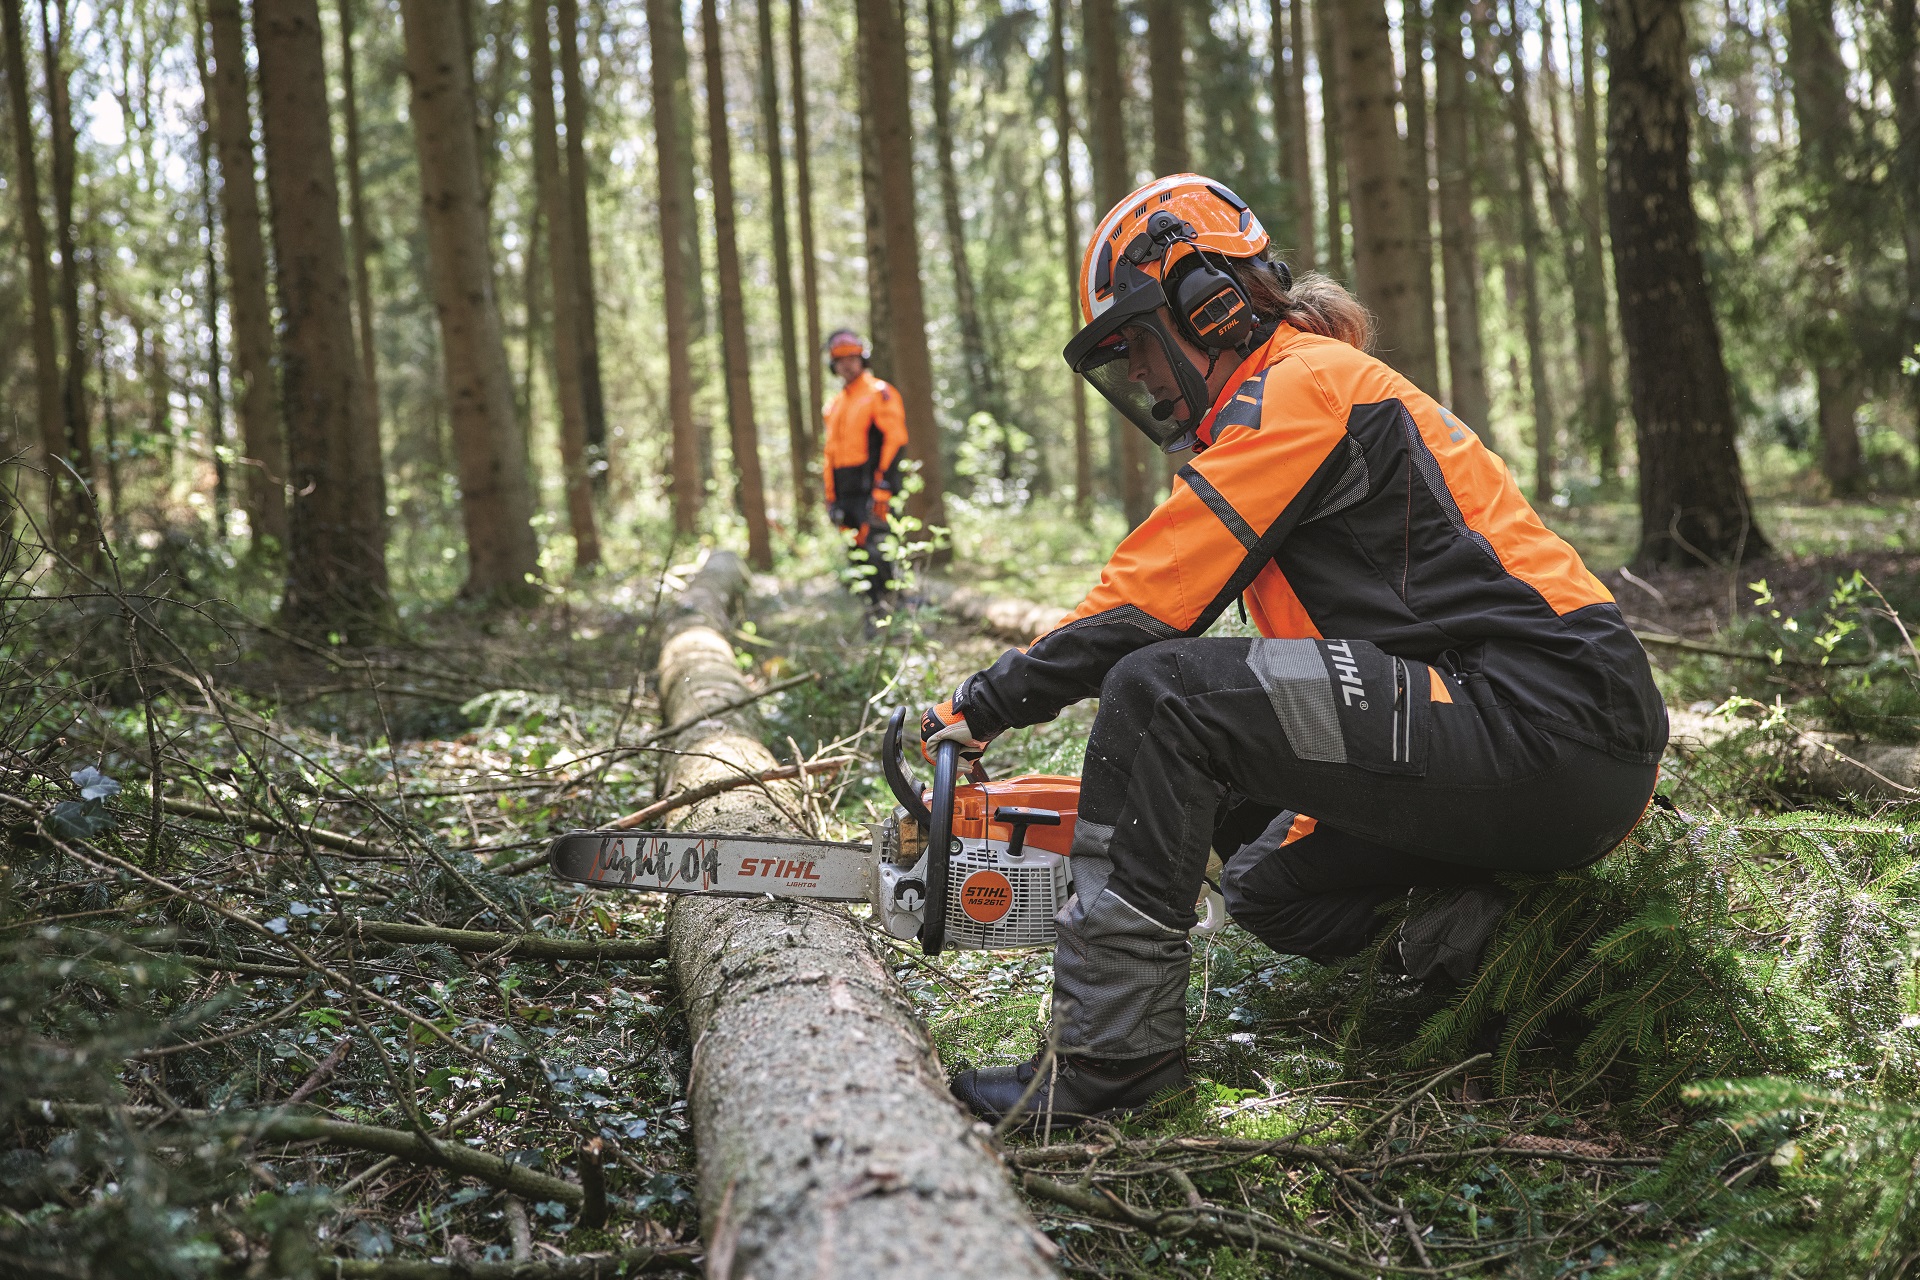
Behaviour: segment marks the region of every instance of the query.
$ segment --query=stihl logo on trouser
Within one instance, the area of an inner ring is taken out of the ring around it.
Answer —
[[[1345,704],[1351,706],[1357,699],[1360,711],[1368,709],[1364,686],[1348,640],[1326,641],[1325,648],[1340,682],[1342,699]]]
[[[1384,772],[1417,772],[1424,764],[1427,719],[1437,677],[1427,665],[1392,656],[1362,640],[1258,640],[1252,641],[1245,661],[1265,692],[1295,755],[1302,760],[1353,764]]]

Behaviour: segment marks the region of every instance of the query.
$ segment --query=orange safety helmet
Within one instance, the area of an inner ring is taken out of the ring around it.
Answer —
[[[1263,258],[1271,239],[1245,202],[1223,184],[1189,172],[1156,179],[1127,196],[1097,224],[1083,257],[1076,294],[1086,323],[1064,350],[1066,361],[1163,450],[1171,453],[1191,446],[1212,398],[1206,382],[1223,353],[1249,351],[1271,326],[1255,312],[1233,263]],[[1156,400],[1146,387],[1129,378],[1128,344],[1153,342],[1164,355],[1177,383],[1173,398]],[[1206,372],[1197,369],[1159,318],[1165,307],[1182,337],[1211,355]],[[1292,278],[1283,263],[1275,263],[1284,289]]]
[[[830,334],[826,342],[826,364],[830,371],[834,361],[844,356],[857,355],[862,359],[863,365],[869,361],[871,356],[870,349],[858,333],[850,329],[839,329]]]

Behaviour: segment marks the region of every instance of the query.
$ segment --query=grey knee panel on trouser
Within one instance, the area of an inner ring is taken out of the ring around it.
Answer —
[[[1053,1024],[1060,1052],[1112,1059],[1136,1058],[1183,1046],[1186,1036],[1186,996],[1191,959],[1189,935],[1152,919],[1108,888],[1112,866],[1102,850],[1081,847],[1093,843],[1077,836],[1073,860],[1075,892],[1056,915],[1058,931],[1054,968]]]
[[[1477,885],[1430,894],[1414,891],[1414,901],[1400,930],[1398,949],[1407,974],[1417,978],[1432,978],[1444,973],[1460,983],[1472,977],[1514,894],[1499,885]]]

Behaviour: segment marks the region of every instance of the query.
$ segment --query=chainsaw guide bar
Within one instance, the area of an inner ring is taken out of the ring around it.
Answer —
[[[873,852],[871,846],[783,837],[762,837],[709,833],[575,831],[555,839],[550,851],[550,866],[556,877],[602,888],[618,888],[667,893],[750,897],[770,894],[842,902],[867,901]]]

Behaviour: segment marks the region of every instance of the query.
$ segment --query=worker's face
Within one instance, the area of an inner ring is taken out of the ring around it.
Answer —
[[[1130,380],[1143,385],[1156,401],[1171,401],[1174,405],[1173,421],[1187,423],[1195,413],[1204,413],[1209,406],[1189,406],[1182,395],[1177,378],[1159,337],[1143,327],[1130,327],[1123,331],[1127,345]],[[1169,334],[1187,360],[1198,370],[1206,371],[1210,356],[1185,340],[1174,325],[1165,308],[1161,308],[1158,315],[1163,331]],[[1217,396],[1238,363],[1219,359],[1207,380],[1210,394]]]
[[[858,378],[864,367],[864,363],[860,355],[850,354],[834,358],[832,362],[832,370],[843,379],[843,384],[849,384]]]

